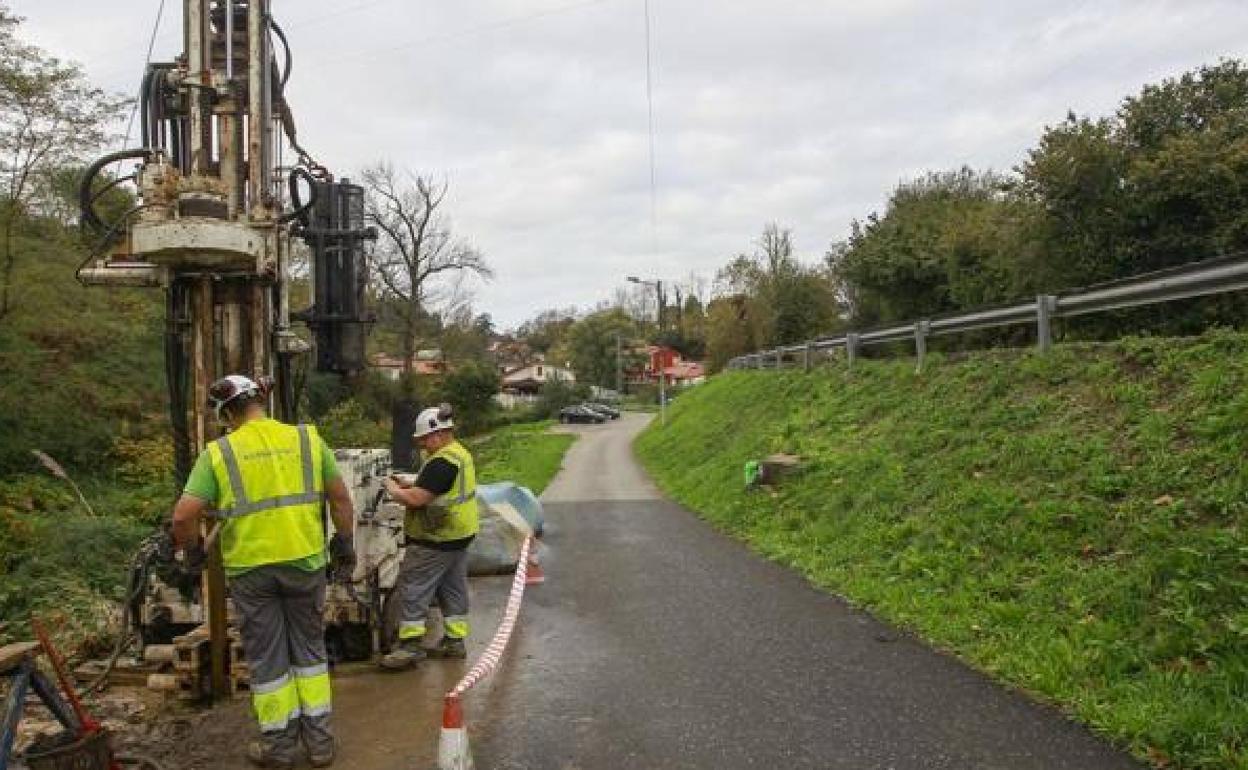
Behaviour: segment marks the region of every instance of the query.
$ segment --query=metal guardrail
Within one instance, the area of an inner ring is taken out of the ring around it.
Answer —
[[[761,351],[731,359],[728,369],[783,367],[794,356],[801,356],[800,363],[809,370],[816,354],[843,347],[851,365],[862,346],[914,340],[918,366],[922,368],[927,338],[990,328],[1035,324],[1037,332],[1037,345],[1043,352],[1052,346],[1052,320],[1248,289],[1248,256],[1236,255],[1202,261],[1058,294],[1040,295],[1034,301],[981,309],[961,314],[922,319],[909,323],[813,340],[804,343]]]

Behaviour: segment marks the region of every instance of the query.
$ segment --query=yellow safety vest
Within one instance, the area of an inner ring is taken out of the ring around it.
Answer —
[[[322,475],[322,445],[313,426],[292,426],[267,418],[249,421],[231,434],[207,446],[218,487],[217,515],[223,519],[220,541],[226,568],[247,568],[302,559],[325,551],[325,539],[322,520],[324,481]]]
[[[456,484],[450,491],[431,502],[429,507],[446,509],[448,514],[442,526],[432,531],[426,531],[421,521],[418,511],[408,509],[405,519],[406,535],[409,539],[443,542],[463,539],[477,534],[479,527],[479,512],[476,497],[476,486],[475,466],[472,456],[462,444],[455,440],[429,457],[426,462],[439,458],[447,460],[457,468]]]

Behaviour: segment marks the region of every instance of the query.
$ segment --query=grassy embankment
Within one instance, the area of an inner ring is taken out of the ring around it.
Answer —
[[[486,483],[508,480],[527,487],[539,496],[561,467],[564,455],[575,439],[574,435],[549,433],[553,421],[538,422],[508,426],[476,439],[468,439],[467,444],[477,464],[479,482]]]
[[[654,426],[638,440],[638,452],[665,491],[767,556],[802,571],[815,583],[915,632],[999,678],[1054,704],[1161,767],[1248,768],[1248,468],[1248,335],[1213,332],[1196,340],[1129,340],[1107,347],[1062,346],[1045,358],[1022,352],[986,352],[957,362],[937,357],[918,375],[911,360],[860,362],[851,374],[841,365],[812,372],[746,372],[721,375],[675,401],[665,430]],[[743,491],[742,464],[777,450],[800,454],[807,467],[776,494]]]

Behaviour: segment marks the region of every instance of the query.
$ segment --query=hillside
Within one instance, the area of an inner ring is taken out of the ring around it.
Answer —
[[[812,372],[741,372],[722,375],[676,399],[666,427],[652,426],[638,441],[637,451],[665,491],[769,557],[802,571],[815,583],[917,633],[1004,681],[1044,698],[1162,767],[1248,768],[1248,546],[1242,529],[1248,520],[1248,336],[1217,331],[1193,340],[1134,339],[1106,346],[1066,346],[1043,358],[1023,351],[991,351],[959,360],[937,357],[918,375],[912,360],[862,361],[849,373],[842,363]],[[800,454],[807,468],[775,494],[743,490],[743,462],[779,450]]]

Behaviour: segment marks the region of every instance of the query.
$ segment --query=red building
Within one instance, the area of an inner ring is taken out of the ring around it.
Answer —
[[[644,367],[635,367],[625,372],[626,380],[631,385],[658,384],[659,372],[663,372],[665,384],[676,386],[696,384],[705,380],[705,372],[700,362],[685,361],[679,352],[669,347],[652,345],[634,351],[635,355],[644,356]]]

